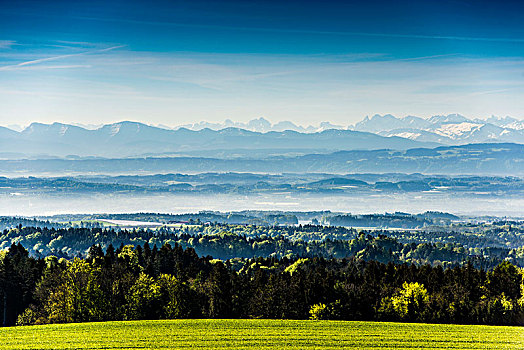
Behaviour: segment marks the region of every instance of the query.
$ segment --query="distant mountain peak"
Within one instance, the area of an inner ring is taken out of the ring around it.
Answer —
[[[439,115],[433,116],[427,120],[429,121],[429,122],[434,124],[438,123],[442,124],[447,123],[459,123],[466,122],[470,121],[470,120],[463,116],[459,114],[451,114],[447,115]]]
[[[499,118],[493,116],[487,119],[469,119],[462,115],[455,113],[446,115],[435,115],[425,119],[414,116],[407,116],[402,118],[398,118],[388,114],[383,116],[379,115],[375,115],[371,118],[366,117],[362,121],[355,124],[352,129],[359,131],[366,131],[385,136],[397,136],[419,141],[444,143],[450,145],[457,145],[471,143],[494,142],[505,142],[524,143],[524,122],[511,117]]]
[[[214,130],[219,130],[231,127],[257,132],[262,132],[262,133],[274,131],[278,132],[290,130],[302,133],[314,133],[331,128],[336,129],[347,129],[347,127],[333,124],[327,121],[323,121],[317,126],[304,126],[298,125],[290,121],[280,121],[273,124],[267,119],[263,116],[250,120],[247,122],[237,122],[227,119],[222,123],[214,123],[203,121],[192,124],[187,124],[171,128],[175,130],[184,127],[188,129],[198,131],[207,128]]]

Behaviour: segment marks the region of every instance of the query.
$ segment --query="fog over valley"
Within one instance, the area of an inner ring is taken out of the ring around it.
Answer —
[[[489,216],[523,218],[524,198],[494,198],[486,196],[469,196],[457,197],[435,194],[422,194],[414,196],[409,194],[397,195],[352,196],[342,195],[327,196],[318,194],[276,194],[264,195],[260,194],[248,195],[223,194],[211,195],[185,195],[163,194],[139,195],[108,194],[84,195],[22,195],[14,193],[9,195],[4,194],[0,195],[0,210],[3,216],[42,216],[60,214],[115,213],[159,212],[164,213],[192,213],[204,210],[211,210],[224,212],[246,210],[315,211],[327,210],[363,214],[393,212],[419,213],[426,211],[442,211],[464,216]]]

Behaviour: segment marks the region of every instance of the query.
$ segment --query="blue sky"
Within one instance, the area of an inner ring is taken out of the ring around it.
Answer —
[[[376,113],[428,116],[437,114],[460,113],[470,117],[505,116],[524,118],[524,26],[521,19],[524,8],[519,2],[447,1],[277,1],[21,1],[0,3],[0,125],[27,124],[33,121],[50,122],[108,123],[123,120],[134,120],[155,124],[177,125],[205,120],[221,121],[227,118],[243,121],[263,116],[273,121],[289,120],[302,124],[317,124],[324,120],[346,125]]]

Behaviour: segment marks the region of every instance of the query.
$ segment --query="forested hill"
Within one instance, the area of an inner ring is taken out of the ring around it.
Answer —
[[[192,248],[184,249],[177,245],[151,249],[148,245],[134,247],[125,245],[115,250],[111,245],[104,252],[98,245],[91,248],[86,259],[68,261],[51,256],[41,259],[32,258],[21,245],[13,245],[0,255],[0,297],[3,302],[4,325],[19,325],[117,320],[182,318],[263,318],[292,319],[393,320],[408,322],[504,324],[523,325],[524,313],[523,276],[520,270],[505,260],[491,271],[479,270],[469,264],[451,269],[444,269],[440,266],[395,265],[357,259],[309,259],[267,258],[221,261],[206,257],[199,257]]]
[[[490,269],[505,260],[522,267],[524,266],[524,249],[522,245],[522,225],[517,223],[503,224],[482,230],[459,232],[450,232],[445,230],[433,232],[389,231],[370,232],[341,227],[332,227],[309,225],[293,227],[218,224],[190,225],[175,229],[163,228],[155,230],[119,230],[96,228],[69,228],[65,229],[26,227],[7,229],[0,233],[0,249],[7,249],[14,244],[21,244],[32,256],[41,257],[52,255],[62,258],[86,257],[92,245],[99,245],[104,249],[129,245],[134,246],[147,244],[156,249],[166,244],[194,249],[197,254],[225,260],[263,257],[286,258],[356,258],[368,261],[373,260],[384,262],[440,265],[447,267],[462,265],[469,260],[475,267]]]
[[[111,159],[41,159],[5,160],[0,163],[0,171],[5,174],[38,174],[44,173],[91,174],[98,169],[101,173],[110,174],[142,173],[147,174],[179,172],[183,173],[218,172],[291,173],[316,173],[320,172],[337,174],[358,173],[383,173],[387,172],[402,173],[447,174],[512,175],[519,176],[524,174],[524,144],[472,144],[471,145],[429,148],[418,148],[401,151],[383,149],[379,150],[362,150],[342,151],[326,154],[312,154],[300,156],[256,157],[242,157],[230,159],[195,157],[154,157]]]
[[[98,175],[58,177],[0,177],[0,194],[18,194],[19,196],[41,194],[100,194],[119,193],[138,194],[151,193],[190,194],[194,195],[214,193],[235,194],[263,194],[289,192],[300,194],[339,195],[359,195],[417,193],[439,193],[447,195],[462,195],[477,196],[481,194],[489,194],[493,196],[518,196],[524,194],[524,178],[512,176],[475,176],[423,175],[419,173],[409,174],[362,174],[288,173],[275,175],[269,174],[237,173],[202,173],[189,175],[185,174],[166,174],[115,176]]]
[[[311,225],[285,226],[265,226],[194,222],[173,227],[165,226],[155,229],[114,230],[97,227],[45,227],[45,222],[28,220],[24,223],[43,223],[44,227],[24,227],[20,225],[0,232],[0,300],[4,300],[5,325],[169,318],[267,318],[366,320],[422,322],[438,322],[523,325],[524,313],[523,278],[524,252],[522,245],[523,222],[511,221],[473,224],[469,223],[450,223],[451,230],[440,227],[411,231],[365,231],[342,227]],[[80,222],[76,225],[93,225],[98,222]]]

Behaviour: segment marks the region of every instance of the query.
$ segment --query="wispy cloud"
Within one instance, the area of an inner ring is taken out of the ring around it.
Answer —
[[[100,50],[66,51],[29,51],[13,60],[9,52],[4,55],[12,62],[20,62],[14,69],[35,71],[13,79],[9,74],[0,74],[2,112],[14,122],[18,119],[28,122],[37,115],[52,119],[59,115],[65,120],[91,120],[95,111],[97,122],[133,118],[168,124],[190,122],[196,119],[221,120],[227,118],[242,120],[264,114],[274,119],[299,120],[315,123],[324,120],[347,124],[367,114],[382,113],[425,115],[454,111],[473,116],[496,114],[521,115],[524,105],[519,98],[523,90],[522,77],[524,62],[520,57],[497,59],[472,57],[465,55],[423,55],[402,59],[387,54],[358,56],[207,53],[176,52],[162,53],[124,49],[107,55],[80,56]],[[89,72],[80,70],[51,75],[44,70],[89,67]],[[103,50],[115,50],[114,45]],[[42,58],[44,53],[50,57]]]
[[[417,61],[424,60],[439,59],[449,57],[456,56],[460,55],[457,53],[453,53],[451,54],[444,54],[436,55],[424,56],[414,57],[404,58],[392,59],[392,61]]]
[[[476,92],[469,94],[472,96],[476,96],[492,94],[496,94],[506,92],[512,90],[510,89],[504,88],[506,89],[499,89],[483,91]]]
[[[64,59],[72,57],[85,55],[105,52],[113,50],[120,48],[125,47],[125,45],[118,45],[120,46],[115,46],[107,48],[95,50],[88,51],[77,53],[53,56],[44,58],[26,61],[22,62],[12,65],[8,65],[0,67],[0,71],[13,70],[24,68],[25,66],[41,64],[42,63]],[[50,69],[62,68],[65,66],[45,66],[45,68]]]
[[[345,36],[377,37],[388,38],[425,39],[438,40],[476,41],[487,42],[497,42],[524,43],[524,38],[498,37],[481,37],[461,36],[439,35],[427,35],[411,33],[389,33],[367,32],[337,31],[324,30],[292,29],[285,28],[263,27],[232,26],[224,25],[217,25],[199,24],[175,22],[134,20],[115,18],[104,18],[79,16],[75,18],[83,20],[91,20],[95,21],[150,25],[157,26],[165,26],[189,28],[208,29],[222,29],[242,31],[277,33],[300,34],[328,35]]]
[[[8,49],[15,45],[19,45],[16,41],[12,40],[0,40],[0,49]]]
[[[45,65],[25,66],[21,66],[16,70],[30,70],[34,71],[39,70],[44,70],[65,69],[70,69],[87,68],[91,68],[94,66],[87,64],[72,64],[70,65]]]
[[[95,47],[101,44],[96,43],[81,41],[71,41],[61,40],[57,40],[54,42],[61,44],[63,44],[71,46],[91,47]]]

